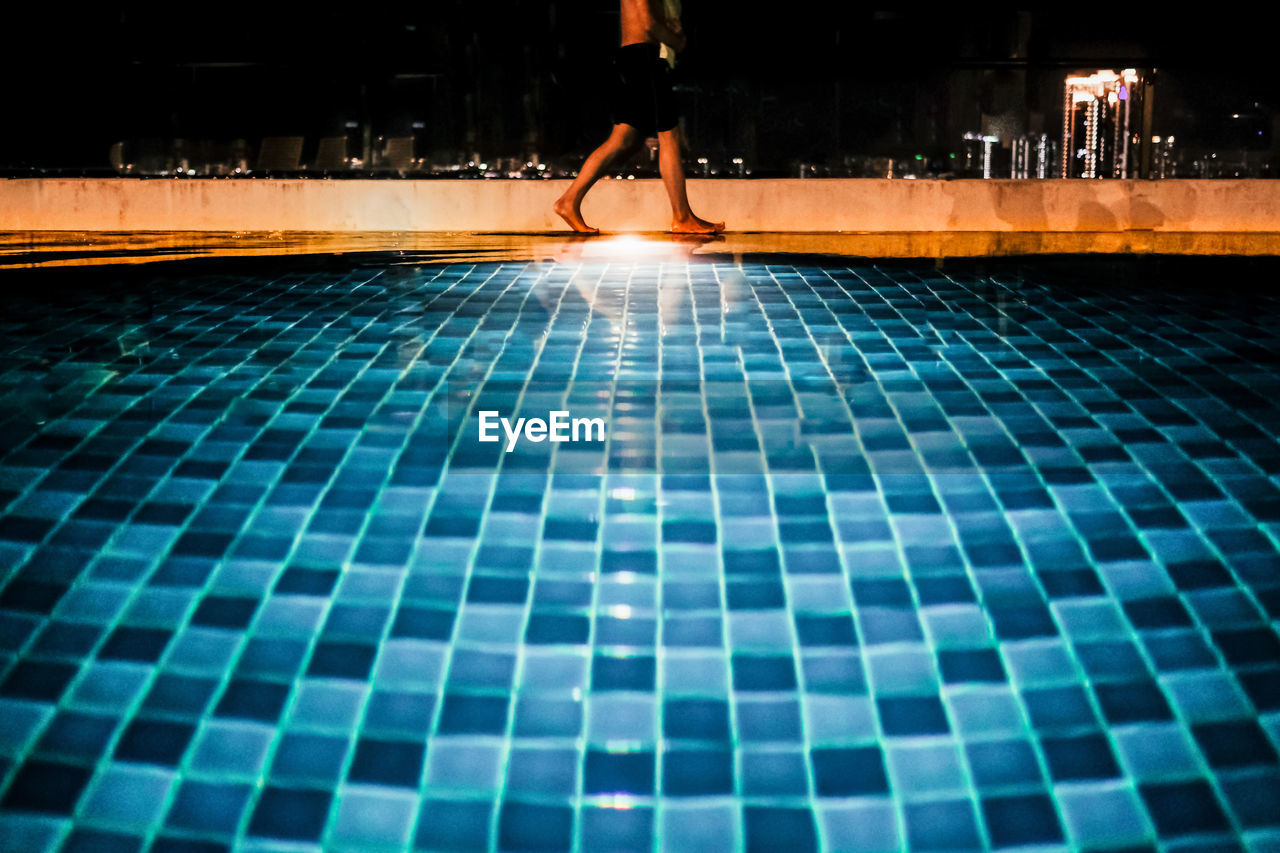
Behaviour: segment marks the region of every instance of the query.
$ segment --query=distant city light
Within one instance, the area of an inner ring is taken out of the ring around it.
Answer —
[[[1070,75],[1065,79],[1061,163],[1061,177],[1097,178],[1107,176],[1121,178],[1128,176],[1129,168],[1130,109],[1132,89],[1141,79],[1136,69],[1128,68],[1118,71],[1102,69],[1086,75]],[[1079,174],[1073,174],[1071,152],[1078,152]]]

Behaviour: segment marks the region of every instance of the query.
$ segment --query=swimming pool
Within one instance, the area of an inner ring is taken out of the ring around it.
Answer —
[[[898,849],[1276,849],[1280,844],[1280,487],[1280,302],[1266,287],[1275,262],[1090,259],[952,263],[774,256],[446,264],[367,258],[188,263],[11,276],[0,338],[0,847],[17,850]],[[477,413],[538,417],[560,410],[606,422],[604,441],[480,443]]]

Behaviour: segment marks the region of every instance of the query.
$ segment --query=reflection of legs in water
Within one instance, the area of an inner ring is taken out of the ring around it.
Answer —
[[[628,124],[615,124],[609,138],[587,157],[577,177],[561,197],[555,202],[553,209],[575,232],[594,234],[600,230],[587,225],[582,217],[580,208],[582,200],[587,192],[613,162],[632,153],[640,141],[639,133]]]
[[[673,215],[671,231],[675,233],[692,234],[713,234],[725,229],[724,222],[713,223],[702,219],[693,214],[688,201],[684,171],[681,156],[680,130],[678,126],[669,130],[659,132],[659,163],[661,175],[669,197]]]

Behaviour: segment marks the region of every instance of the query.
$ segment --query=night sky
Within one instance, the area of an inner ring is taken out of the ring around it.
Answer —
[[[127,7],[69,14],[54,5],[18,10],[3,57],[8,120],[0,141],[0,168],[103,168],[110,143],[123,139],[257,139],[269,135],[325,136],[369,125],[375,135],[415,134],[420,155],[522,156],[533,149],[548,157],[576,157],[601,140],[609,125],[603,75],[618,33],[615,1],[477,3],[438,0],[399,10],[348,5],[342,12],[300,5],[170,7],[164,14]],[[1138,14],[1107,18],[1071,10],[1016,12],[966,4],[938,10],[871,11],[846,3],[791,2],[765,19],[738,11],[754,4],[685,0],[685,24],[690,44],[679,71],[692,147],[727,158],[752,140],[746,153],[764,166],[858,154],[946,151],[981,111],[1000,111],[1012,97],[1043,118],[1043,129],[1056,135],[1059,82],[1067,70],[1154,65],[1163,76],[1157,123],[1205,145],[1237,145],[1223,117],[1248,112],[1270,140],[1271,116],[1280,104],[1280,76],[1273,72],[1273,32],[1242,19],[1142,20]],[[964,99],[961,77],[977,97],[970,117],[941,102]]]

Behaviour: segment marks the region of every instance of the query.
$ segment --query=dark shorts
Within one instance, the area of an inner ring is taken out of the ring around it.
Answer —
[[[650,137],[659,132],[673,129],[678,125],[679,116],[672,87],[672,71],[667,62],[660,57],[658,44],[642,43],[619,47],[614,58],[615,78],[612,105],[613,124],[627,124],[637,129],[643,137]]]

